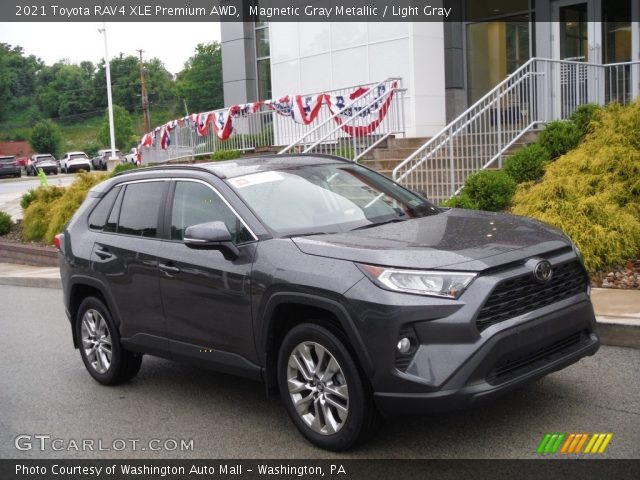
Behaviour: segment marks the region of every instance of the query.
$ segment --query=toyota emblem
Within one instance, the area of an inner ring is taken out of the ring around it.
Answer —
[[[546,260],[542,260],[536,264],[533,270],[533,275],[536,280],[543,283],[547,282],[551,279],[552,275],[552,268],[550,263]]]

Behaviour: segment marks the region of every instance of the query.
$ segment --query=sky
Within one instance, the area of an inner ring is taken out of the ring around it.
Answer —
[[[139,56],[137,49],[144,49],[143,56],[149,58],[156,57],[162,60],[167,70],[175,74],[182,70],[185,62],[194,52],[197,44],[220,40],[220,23],[191,23],[185,22],[141,23],[120,22],[107,24],[108,51],[111,58],[120,54]],[[0,23],[0,42],[23,47],[25,54],[40,57],[48,66],[62,59],[68,59],[72,64],[87,60],[97,63],[104,58],[104,39],[98,30],[102,28],[102,22],[70,23],[50,23]]]

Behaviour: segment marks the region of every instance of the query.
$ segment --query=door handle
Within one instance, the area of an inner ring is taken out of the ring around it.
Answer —
[[[108,251],[107,249],[100,247],[96,249],[95,254],[100,258],[103,260],[109,259],[113,257],[113,254]]]
[[[171,264],[166,264],[160,263],[158,266],[161,271],[170,276],[179,274],[181,270],[182,269]]]

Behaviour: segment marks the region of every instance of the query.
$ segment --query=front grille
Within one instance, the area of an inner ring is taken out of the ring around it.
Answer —
[[[514,377],[518,376],[539,366],[547,363],[570,353],[589,337],[587,331],[580,331],[549,344],[534,351],[519,356],[506,359],[500,361],[487,377],[487,381],[492,384],[502,383]]]
[[[490,326],[559,301],[587,290],[587,280],[578,261],[573,261],[552,267],[553,272],[551,280],[545,283],[537,282],[530,273],[502,281],[497,286],[479,313],[476,322],[477,330],[482,331]]]

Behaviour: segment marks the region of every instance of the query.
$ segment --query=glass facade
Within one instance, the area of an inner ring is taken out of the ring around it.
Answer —
[[[522,65],[532,56],[532,24],[531,19],[533,12],[529,10],[529,0],[489,0],[485,2],[474,0],[466,0],[467,18],[473,20],[465,24],[466,46],[467,94],[469,104],[473,103]]]
[[[260,21],[255,23],[255,42],[258,95],[258,100],[270,99],[272,95],[271,82],[270,53],[269,30],[269,23]]]

